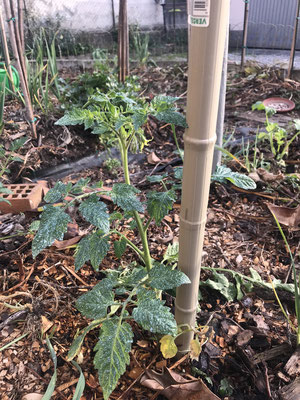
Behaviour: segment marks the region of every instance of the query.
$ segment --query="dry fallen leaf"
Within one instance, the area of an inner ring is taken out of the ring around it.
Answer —
[[[22,400],[41,400],[43,397],[43,395],[38,393],[32,393],[28,394],[22,397]]]
[[[253,333],[251,330],[244,330],[239,333],[238,332],[237,339],[237,345],[241,347],[242,347],[248,344],[252,338],[254,334]]]
[[[287,226],[293,230],[300,230],[300,205],[297,206],[299,207],[294,208],[290,208],[282,206],[278,206],[268,203],[266,203],[269,209],[275,216],[279,223],[284,225]]]
[[[149,164],[156,164],[162,161],[157,156],[155,153],[156,152],[152,152],[147,156],[147,160]]]
[[[42,315],[41,317],[42,327],[42,333],[46,333],[54,324],[53,322],[48,320],[45,316]]]
[[[170,400],[221,400],[215,395],[214,395],[200,379],[190,380],[185,379],[179,374],[167,368],[163,370],[162,374],[155,372],[156,371],[147,370],[141,379],[142,385],[147,387],[153,390],[158,390],[162,392],[160,394]]]
[[[280,173],[276,175],[272,173],[271,173],[266,170],[262,168],[260,168],[256,170],[261,179],[265,182],[274,182],[279,181],[284,179],[284,175],[281,173]]]

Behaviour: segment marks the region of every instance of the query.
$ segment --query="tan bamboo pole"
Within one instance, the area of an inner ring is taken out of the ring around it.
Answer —
[[[18,8],[18,22],[20,37],[21,46],[22,50],[22,54],[25,55],[25,48],[24,29],[24,0],[17,0]]]
[[[230,0],[206,0],[209,17],[198,17],[204,11],[193,6],[202,3],[190,0],[192,5],[190,8],[191,38],[189,59],[187,111],[187,119],[188,127],[184,135],[185,151],[183,173],[182,196],[180,220],[179,253],[179,268],[191,279],[191,284],[184,285],[178,288],[175,305],[175,315],[178,325],[185,325],[194,326],[198,301],[199,284],[203,243],[211,174],[214,146],[216,139],[216,125],[225,42]],[[178,337],[177,342],[180,356],[188,351],[193,333],[188,332]]]
[[[15,31],[13,25],[15,23],[15,19],[13,19],[8,1],[9,0],[3,0],[4,5],[7,19],[8,23],[10,37],[10,41],[12,49],[20,79],[20,83],[24,98],[25,102],[28,121],[30,125],[33,137],[35,139],[37,138],[35,121],[31,102],[26,81],[24,76],[17,45],[15,35]]]
[[[4,56],[7,72],[9,76],[9,83],[12,90],[13,91],[15,90],[14,85],[13,76],[11,67],[11,63],[7,42],[7,38],[4,24],[2,11],[2,7],[0,4],[0,25],[2,44],[3,48]]]
[[[119,71],[118,76],[120,82],[124,82],[129,73],[129,33],[128,29],[127,6],[127,0],[120,0],[119,5],[119,15],[118,38],[118,69]]]
[[[293,36],[292,40],[290,56],[288,69],[287,78],[290,78],[292,73],[293,69],[295,54],[295,49],[297,40],[298,32],[298,28],[300,16],[300,0],[298,0],[298,4],[297,5],[295,21],[294,26]]]
[[[248,34],[249,13],[249,1],[251,0],[243,0],[245,1],[244,18],[243,34],[242,45],[241,65],[241,68],[245,67],[244,66],[245,61],[246,57],[247,42]]]

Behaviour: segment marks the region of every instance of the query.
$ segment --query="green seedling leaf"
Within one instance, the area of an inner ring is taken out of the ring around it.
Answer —
[[[236,297],[240,302],[244,296],[241,288],[243,284],[243,281],[240,275],[236,274],[234,276],[236,283]]]
[[[236,297],[237,293],[236,290],[235,285],[230,282],[224,274],[216,273],[218,272],[213,271],[213,279],[208,279],[205,281],[200,282],[200,287],[202,286],[206,286],[219,292],[228,300],[226,301],[234,301]]]
[[[179,180],[182,180],[183,174],[183,167],[179,166],[177,167],[175,167],[174,170],[174,177]]]
[[[171,110],[167,110],[159,112],[153,115],[159,120],[159,121],[167,123],[186,128],[188,126],[186,122],[185,116],[176,111],[169,109]]]
[[[99,340],[94,349],[96,353],[94,360],[95,367],[98,371],[100,385],[103,391],[104,400],[107,400],[116,386],[121,375],[125,372],[126,368],[130,361],[129,353],[131,350],[131,346],[133,339],[133,333],[130,325],[124,322],[120,323],[119,319],[111,319],[103,322]]]
[[[144,212],[144,208],[143,205],[137,197],[136,194],[140,193],[140,191],[132,186],[124,183],[114,185],[110,194],[113,201],[115,203],[125,211],[128,212],[136,211],[140,212]]]
[[[76,386],[75,392],[73,396],[72,400],[80,400],[83,394],[85,387],[85,378],[81,369],[79,365],[74,361],[72,361],[72,363],[78,371],[79,371],[80,375],[78,382]]]
[[[69,191],[73,194],[77,195],[82,193],[83,192],[83,188],[87,186],[90,181],[90,178],[82,178],[72,187],[73,188]]]
[[[151,269],[149,273],[149,285],[156,289],[163,290],[172,289],[178,287],[182,285],[191,283],[190,279],[182,272],[178,270],[173,270],[171,266],[166,266],[163,264],[158,264]]]
[[[159,183],[164,180],[167,176],[167,174],[163,174],[165,175],[156,175],[148,176],[147,179],[150,183]]]
[[[141,325],[143,329],[148,330],[151,332],[166,335],[170,335],[174,336],[177,332],[177,325],[174,317],[169,308],[164,306],[165,302],[158,299],[150,299],[146,297],[144,299],[138,302],[138,307],[134,308],[132,315],[135,320]]]
[[[223,397],[227,396],[231,396],[233,393],[233,389],[229,382],[226,378],[225,378],[221,380],[219,390],[219,394]]]
[[[54,203],[62,199],[64,199],[71,188],[70,185],[67,185],[59,181],[55,185],[52,189],[50,189],[44,197],[44,200],[48,203]]]
[[[164,254],[163,262],[166,262],[172,264],[177,263],[178,259],[179,251],[179,243],[177,242],[172,243],[174,244],[169,244],[166,251],[165,256]]]
[[[233,172],[230,168],[223,166],[217,166],[214,175],[213,173],[211,179],[222,183],[226,183],[226,181],[230,181],[232,183],[236,186],[246,190],[252,190],[256,188],[256,183],[249,177],[243,174],[237,173],[238,172]]]
[[[109,222],[109,215],[107,211],[107,207],[105,203],[99,201],[99,198],[95,193],[80,205],[79,210],[86,221],[92,224],[101,230],[105,233],[109,232],[110,225]]]
[[[177,353],[178,349],[175,343],[175,339],[173,336],[169,335],[164,335],[160,340],[160,350],[164,358],[168,359],[174,357]]]
[[[127,243],[125,239],[123,237],[121,240],[117,241],[114,242],[114,249],[116,257],[120,259],[125,252],[126,251]]]
[[[252,105],[252,109],[253,111],[256,110],[265,110],[266,108],[263,103],[264,102],[258,101],[256,103]]]
[[[82,331],[74,340],[69,350],[67,357],[67,361],[71,361],[72,360],[79,354],[84,340],[87,333],[96,327],[92,325],[90,325],[83,329]]]
[[[54,366],[54,372],[46,391],[43,397],[42,396],[42,400],[50,400],[52,396],[55,389],[56,382],[57,378],[57,359],[56,354],[48,337],[47,335],[46,340],[46,342],[49,349],[50,353]]]
[[[152,107],[158,112],[162,111],[167,110],[171,107],[172,108],[174,108],[174,103],[181,98],[177,97],[159,95],[154,97],[151,103]]]
[[[99,319],[105,317],[107,314],[107,308],[114,303],[114,294],[110,285],[107,285],[107,280],[104,279],[104,283],[102,281],[98,284],[90,291],[79,297],[76,303],[76,307],[85,317],[93,319]]]
[[[294,122],[295,129],[298,131],[300,131],[300,119],[296,119],[292,122]]]
[[[67,227],[68,223],[72,222],[70,216],[65,213],[61,208],[48,205],[49,206],[45,206],[44,211],[42,214],[38,231],[32,242],[32,255],[34,259],[42,250],[51,245],[52,245],[55,240],[63,240],[64,233],[68,232],[67,231]]]
[[[109,131],[109,130],[108,126],[107,126],[103,124],[99,125],[96,125],[93,129],[91,133],[94,134],[98,135],[102,135]]]
[[[89,259],[92,265],[95,270],[98,270],[99,266],[103,259],[109,251],[109,246],[108,237],[103,235],[101,231],[97,231],[83,238],[79,243],[76,249],[75,256],[75,268],[77,272]]]
[[[9,151],[14,152],[15,152],[21,148],[26,142],[28,139],[27,137],[23,137],[18,139],[17,139],[13,141],[9,148]],[[20,161],[23,162],[23,160]]]
[[[167,215],[170,210],[172,210],[173,204],[176,199],[176,193],[172,190],[164,192],[156,192],[152,191],[147,194],[147,210],[150,216],[155,219],[156,223],[159,224],[163,218]]]
[[[249,270],[252,278],[259,284],[259,283],[263,282],[263,281],[260,275],[255,269],[251,268]]]

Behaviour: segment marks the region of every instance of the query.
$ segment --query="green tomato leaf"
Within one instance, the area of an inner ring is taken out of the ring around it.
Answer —
[[[57,121],[56,120],[55,125],[60,125],[64,126],[69,125],[83,125],[88,116],[90,112],[89,110],[75,109],[71,110],[73,111],[68,112],[61,118]]]
[[[18,139],[17,139],[12,142],[9,148],[9,151],[14,152],[15,152],[21,148],[25,143],[28,139],[27,137],[23,137]],[[21,160],[22,162],[25,160]]]
[[[113,286],[108,284],[108,279],[104,279],[91,290],[80,297],[78,299],[76,302],[76,307],[85,317],[93,319],[97,319],[104,318],[107,314],[107,308],[114,303],[114,294],[112,290]]]
[[[110,225],[109,222],[109,215],[107,211],[107,207],[105,203],[99,201],[99,198],[95,193],[80,205],[79,210],[86,221],[92,224],[101,230],[105,233],[109,232]]]
[[[136,131],[147,122],[147,116],[143,113],[139,112],[135,112],[132,116],[132,119],[134,128]]]
[[[138,307],[134,308],[132,315],[136,321],[141,325],[143,329],[148,330],[151,332],[166,335],[176,335],[177,331],[177,325],[174,317],[169,308],[164,306],[165,302],[158,299],[153,299],[145,297],[144,299],[138,302]]]
[[[163,174],[165,175],[152,175],[147,177],[147,180],[151,183],[158,183],[164,180],[167,176],[167,174]]]
[[[156,223],[159,224],[164,217],[168,214],[169,210],[172,210],[173,204],[176,199],[175,191],[170,190],[165,192],[156,192],[152,191],[147,194],[147,210],[150,216],[155,219]]]
[[[71,221],[70,216],[65,213],[61,208],[55,207],[49,205],[44,207],[44,211],[42,214],[38,231],[32,242],[32,255],[34,259],[42,250],[51,245],[52,245],[55,240],[63,240],[64,233],[68,232],[67,231],[67,226]]]
[[[78,182],[74,185],[70,191],[73,194],[77,195],[82,193],[83,192],[83,188],[87,186],[90,181],[90,178],[80,178]]]
[[[120,183],[114,185],[111,192],[111,197],[114,203],[115,203],[125,211],[128,212],[136,211],[140,212],[144,212],[144,208],[143,205],[137,197],[136,194],[140,193],[140,191],[132,186],[124,183]]]
[[[108,237],[103,235],[101,231],[97,231],[83,238],[79,243],[76,249],[75,256],[75,270],[77,271],[84,265],[86,261],[90,260],[92,265],[95,270],[98,270],[99,266],[103,259],[109,251],[109,246]]]
[[[179,249],[179,243],[177,242],[172,243],[174,244],[169,244],[167,248],[166,252],[163,259],[163,262],[165,262],[173,264],[177,262],[178,261]]]
[[[166,111],[162,111],[155,114],[154,115],[159,121],[167,123],[176,125],[182,127],[186,128],[189,125],[187,125],[185,116],[176,111],[172,110],[164,110]]]
[[[125,252],[126,251],[127,243],[125,239],[123,237],[121,240],[117,241],[114,242],[114,249],[116,257],[120,259]]]
[[[60,181],[55,184],[55,186],[51,189],[50,189],[44,197],[44,200],[48,203],[54,203],[62,199],[64,199],[66,196],[71,187],[70,186],[72,185],[66,185]]]
[[[149,283],[151,287],[156,289],[163,290],[172,289],[178,287],[182,285],[191,283],[190,279],[182,272],[178,270],[173,270],[171,266],[166,266],[163,264],[157,264],[150,270],[149,275]]]
[[[223,295],[227,300],[228,301],[233,301],[235,300],[237,295],[237,291],[235,285],[230,282],[224,274],[221,274],[214,271],[213,274],[213,279],[208,279],[205,281],[200,282],[200,287],[202,286],[206,286],[217,291]]]
[[[94,363],[95,367],[98,371],[100,385],[103,391],[104,400],[107,400],[116,386],[121,375],[125,372],[126,368],[130,361],[129,353],[131,350],[131,346],[133,339],[133,333],[129,324],[124,322],[119,324],[119,318],[104,321],[103,323],[99,340],[94,349],[96,352],[94,359]]]

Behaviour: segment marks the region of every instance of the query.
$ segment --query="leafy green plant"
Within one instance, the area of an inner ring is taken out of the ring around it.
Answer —
[[[295,261],[291,250],[286,237],[278,220],[273,212],[272,213],[275,220],[276,224],[283,239],[291,260],[294,281],[293,283],[295,298],[295,308],[297,320],[297,327],[294,325],[288,316],[280,300],[276,290],[276,286],[274,285],[274,281],[270,280],[272,286],[277,300],[281,309],[281,310],[288,322],[293,331],[295,331],[297,335],[297,345],[300,346],[300,276],[297,277],[296,269],[295,265]]]
[[[265,110],[266,123],[265,121],[266,132],[260,132],[258,135],[258,139],[264,141],[265,139],[269,140],[271,151],[278,161],[281,161],[286,154],[288,154],[288,149],[291,144],[297,137],[300,133],[300,124],[299,120],[294,120],[294,126],[298,132],[292,136],[292,138],[288,141],[288,134],[287,130],[279,126],[279,124],[275,122],[270,122],[269,117],[277,112],[276,110],[265,106],[262,102],[259,101],[252,106],[252,110]]]
[[[121,164],[119,160],[115,158],[108,158],[103,164],[106,169],[113,175],[117,175],[118,171],[121,166]]]
[[[32,243],[32,254],[35,258],[42,250],[57,240],[62,240],[71,219],[66,211],[71,203],[80,202],[79,211],[82,217],[93,226],[93,230],[79,242],[75,252],[75,267],[77,272],[88,260],[96,271],[109,250],[112,238],[118,237],[113,243],[114,252],[117,258],[121,258],[129,248],[136,254],[137,262],[126,266],[122,265],[116,269],[103,271],[106,276],[90,291],[78,298],[76,308],[87,318],[94,320],[84,329],[78,333],[69,351],[68,359],[71,360],[78,355],[85,337],[92,329],[100,328],[99,340],[96,345],[94,363],[99,375],[99,381],[103,391],[104,399],[108,399],[129,362],[129,354],[133,340],[133,332],[130,323],[134,319],[142,328],[159,336],[169,335],[168,343],[173,343],[175,337],[182,333],[182,327],[177,327],[174,316],[161,298],[161,291],[175,288],[181,285],[190,283],[188,277],[178,270],[153,260],[150,253],[147,235],[150,224],[159,224],[172,207],[176,197],[174,188],[148,192],[144,203],[140,197],[140,191],[131,184],[128,163],[128,151],[142,149],[147,142],[142,127],[150,114],[166,122],[175,121],[186,126],[184,117],[177,112],[174,98],[160,96],[153,99],[152,103],[137,102],[121,93],[92,96],[85,108],[71,111],[58,121],[59,124],[84,124],[85,128],[90,128],[95,134],[108,136],[109,141],[119,146],[125,183],[116,183],[109,194],[118,211],[109,215],[107,205],[98,198],[102,195],[101,186],[87,188],[90,181],[82,179],[75,185],[58,182],[45,196],[46,205],[40,219],[38,229]],[[139,240],[131,240],[126,233],[121,232],[121,222],[132,218],[131,226]],[[61,205],[55,206],[58,201]]]
[[[6,79],[2,79],[4,80],[0,83],[0,134],[2,133],[4,126],[4,107],[5,103],[6,85]]]
[[[5,187],[1,181],[3,179],[3,175],[10,172],[9,167],[9,165],[13,162],[23,162],[23,159],[19,157],[17,153],[16,153],[24,144],[27,140],[27,139],[28,138],[24,137],[22,138],[16,139],[10,146],[8,150],[5,150],[4,146],[0,143],[0,202],[3,201],[10,203],[6,199],[1,196],[1,194],[3,195],[7,194],[11,194],[11,191],[7,188]]]
[[[149,50],[149,34],[147,33],[141,33],[140,29],[138,25],[134,25],[130,27],[130,37],[132,45],[134,51],[138,61],[141,66],[145,66],[147,63],[150,55]]]

